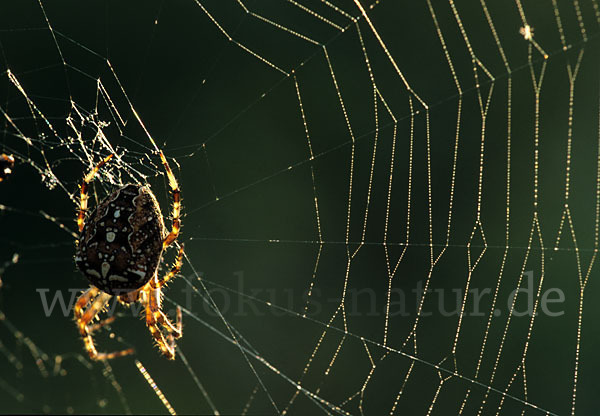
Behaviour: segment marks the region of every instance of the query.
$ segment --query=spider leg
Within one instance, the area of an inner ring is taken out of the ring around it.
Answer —
[[[174,339],[180,338],[182,335],[182,315],[180,306],[177,310],[176,324],[171,323],[167,316],[160,309],[160,303],[158,306],[158,313],[156,316],[156,321],[165,327],[169,333],[167,338],[168,338],[170,344],[174,344]],[[150,283],[152,290],[159,289],[169,282],[172,278],[178,274],[182,267],[184,250],[184,245],[181,244],[175,263],[169,273],[160,279],[152,279]],[[155,299],[160,299],[160,291]]]
[[[111,154],[105,158],[93,169],[85,176],[81,186],[80,207],[78,216],[77,220],[77,224],[80,232],[84,229],[84,223],[85,215],[87,208],[87,202],[89,197],[88,192],[89,183],[92,181],[96,174],[102,167],[105,164],[114,156]]]
[[[75,304],[73,309],[74,313],[75,320],[79,322],[79,321],[83,315],[84,309],[87,304],[99,293],[99,289],[94,287],[90,287],[80,295]]]
[[[111,353],[98,353],[91,334],[96,329],[103,325],[109,324],[110,318],[95,325],[90,325],[90,323],[104,307],[112,295],[101,292],[98,288],[92,287],[85,291],[78,299],[74,307],[74,316],[80,333],[83,338],[85,348],[91,360],[106,360],[132,354],[135,351],[131,348]],[[85,306],[91,302],[90,306],[84,310]]]
[[[159,289],[167,283],[180,272],[183,262],[184,246],[185,245],[181,244],[175,263],[169,273],[160,279],[152,279],[150,283],[153,290],[154,289]]]
[[[92,325],[88,325],[88,329],[90,333],[91,334],[103,327],[111,324],[112,323],[116,320],[116,316],[112,316],[110,317]]]
[[[149,285],[147,288],[146,318],[146,322],[150,332],[164,355],[171,360],[175,359],[175,347],[174,338],[178,338],[182,336],[181,319],[181,313],[179,309],[178,314],[177,325],[172,324],[161,309],[161,294],[160,289],[153,289]],[[168,334],[166,339],[158,324],[166,328]]]
[[[179,235],[180,227],[181,197],[180,189],[175,177],[162,151],[159,152],[161,160],[166,172],[173,197],[172,224],[172,229],[163,242],[163,248],[165,248],[174,242]]]
[[[169,332],[168,337],[167,335],[167,340],[172,347],[175,348],[175,340],[176,338],[180,338],[183,334],[182,333],[182,314],[181,307],[178,306],[177,309],[176,323],[175,325],[178,330],[178,332],[177,333],[173,332]],[[166,322],[172,325],[167,318]]]
[[[182,336],[182,318],[181,307],[177,307],[177,315],[176,319],[175,324],[171,323],[170,321],[164,312],[160,311],[160,316],[159,314],[157,321],[167,329],[169,333],[168,336],[169,337],[177,339]]]

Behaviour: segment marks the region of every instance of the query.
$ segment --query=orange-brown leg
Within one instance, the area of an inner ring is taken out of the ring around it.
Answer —
[[[85,176],[81,186],[80,203],[79,216],[78,214],[77,223],[79,231],[80,233],[83,229],[84,225],[85,213],[87,209],[88,194],[88,190],[89,184],[103,165],[107,163],[113,156],[113,154],[111,154],[105,158],[93,169]]]
[[[177,315],[176,319],[175,324],[171,323],[170,321],[164,312],[160,311],[158,316],[157,321],[166,328],[169,333],[169,336],[173,337],[176,339],[181,338],[182,334],[182,316],[181,307],[177,306]]]
[[[104,307],[112,295],[101,292],[96,288],[88,288],[78,299],[74,307],[74,316],[80,333],[83,339],[85,348],[91,360],[104,360],[111,359],[127,355],[133,354],[134,350],[132,348],[110,353],[98,353],[94,344],[91,334],[96,329],[94,325],[90,325],[90,323]],[[84,311],[84,308],[91,302],[90,306]],[[110,319],[104,321],[106,325]]]
[[[181,307],[178,306],[177,309],[176,322],[175,327],[176,325],[177,332],[173,331],[168,333],[167,339],[168,343],[173,346],[174,349],[175,347],[175,339],[181,338],[183,334],[182,331],[182,312]],[[169,325],[173,326],[167,319],[166,321]],[[162,324],[165,325],[165,323]]]
[[[177,325],[172,324],[161,310],[160,289],[153,289],[148,285],[146,295],[147,299],[146,310],[146,319],[147,325],[151,334],[164,355],[169,359],[175,359],[175,347],[174,338],[178,338],[182,336],[181,313],[179,308],[178,313]],[[166,339],[158,324],[163,326],[169,334]]]
[[[175,177],[162,151],[159,152],[161,160],[166,172],[173,197],[172,224],[171,230],[163,242],[163,248],[165,248],[174,242],[177,238],[179,234],[180,228],[181,197],[180,189]]]
[[[185,245],[181,244],[175,263],[169,273],[160,279],[152,279],[150,283],[153,289],[158,289],[162,287],[167,283],[180,272],[183,262],[184,246]]]
[[[91,334],[105,326],[109,325],[115,321],[117,317],[113,316],[112,316],[99,322],[91,325],[88,325],[88,329],[90,333]]]

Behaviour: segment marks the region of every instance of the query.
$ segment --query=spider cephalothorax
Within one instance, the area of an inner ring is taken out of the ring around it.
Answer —
[[[132,348],[110,353],[97,353],[91,334],[96,329],[115,320],[113,316],[95,325],[91,324],[112,296],[118,296],[119,301],[126,303],[138,301],[145,307],[146,323],[163,354],[172,360],[175,355],[174,339],[181,337],[181,312],[178,308],[176,325],[172,324],[161,309],[161,288],[180,271],[184,249],[181,245],[175,265],[166,276],[158,278],[158,270],[164,249],[176,240],[180,230],[180,190],[163,152],[158,152],[167,174],[173,197],[173,210],[172,229],[168,232],[154,194],[145,186],[130,184],[120,187],[107,196],[86,219],[89,183],[98,171],[113,155],[108,156],[86,175],[81,187],[80,212],[77,220],[80,234],[75,261],[77,266],[88,279],[92,286],[80,296],[74,307],[75,318],[89,356],[93,359],[109,359],[134,353]],[[159,325],[167,332],[165,336]]]

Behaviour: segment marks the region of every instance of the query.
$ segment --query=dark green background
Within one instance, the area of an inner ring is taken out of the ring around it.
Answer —
[[[375,139],[377,146],[364,244],[352,261],[347,282],[348,333],[328,377],[323,375],[344,334],[330,329],[301,385],[336,406],[361,389],[372,367],[360,336],[365,338],[376,368],[361,400],[364,414],[388,414],[412,360],[396,352],[384,356],[383,342],[388,280],[383,246],[394,122],[378,100],[379,124],[375,135],[373,90],[355,25],[317,1],[301,3],[346,29],[343,33],[291,4],[277,1],[248,1],[249,10],[325,44],[355,140],[354,148],[322,46],[302,41],[248,14],[234,1],[200,2],[236,41],[297,77],[315,158],[311,160],[293,80],[230,42],[194,1],[157,2],[65,1],[42,3],[54,38],[37,1],[4,2],[0,7],[1,107],[32,142],[29,146],[9,123],[3,123],[0,151],[15,154],[18,162],[12,178],[0,184],[0,203],[11,208],[0,212],[0,263],[19,252],[21,261],[6,270],[0,295],[0,311],[47,355],[50,368],[55,355],[65,356],[65,375],[41,376],[26,347],[18,343],[7,325],[0,325],[0,341],[26,365],[20,373],[0,354],[0,378],[25,398],[19,401],[0,385],[0,412],[155,413],[165,411],[128,357],[109,363],[128,403],[124,406],[98,362],[88,369],[72,357],[84,351],[71,319],[57,312],[45,318],[37,289],[66,290],[87,287],[72,261],[75,239],[38,213],[42,210],[73,230],[78,184],[90,164],[64,123],[72,99],[86,115],[98,108],[98,119],[112,122],[104,131],[123,159],[94,183],[92,203],[119,183],[149,181],[167,214],[167,188],[148,141],[106,63],[107,58],[148,131],[173,162],[183,195],[183,240],[187,255],[182,275],[167,288],[166,310],[173,310],[173,300],[191,311],[184,315],[184,337],[178,344],[188,362],[169,362],[159,356],[143,323],[124,308],[112,331],[137,350],[138,356],[178,413],[205,413],[211,411],[191,376],[193,370],[222,414],[239,414],[256,387],[250,414],[277,413],[238,347],[222,338],[231,333],[207,303],[213,298],[229,324],[282,376],[249,358],[280,411],[297,389],[285,380],[298,381],[343,292],[348,252],[355,252],[361,242]],[[481,220],[488,249],[470,278],[471,288],[495,290],[506,245],[508,85],[512,86],[509,247],[498,296],[501,315],[493,320],[478,380],[487,387],[506,321],[508,296],[517,286],[521,270],[532,271],[536,291],[544,273],[543,290],[560,287],[566,298],[562,317],[537,316],[526,359],[527,401],[558,414],[570,414],[575,359],[579,300],[577,253],[586,274],[595,248],[598,153],[598,23],[592,1],[580,3],[588,41],[583,41],[575,9],[569,1],[557,2],[569,49],[563,51],[551,2],[526,2],[523,7],[536,39],[549,55],[540,98],[539,171],[539,216],[543,246],[537,233],[529,244],[533,217],[535,100],[530,70],[539,72],[542,60],[535,50],[528,66],[528,44],[518,32],[522,24],[516,5],[493,0],[488,7],[512,71],[505,68],[479,2],[459,2],[456,6],[475,54],[495,77],[494,83],[479,69],[480,89],[476,88],[470,55],[448,3],[432,2],[463,92],[459,97],[426,3],[382,1],[368,14],[414,91],[429,105],[429,121],[413,95],[414,117],[410,116],[409,95],[363,18],[359,23],[378,87],[398,121],[387,239],[393,265],[406,245],[408,181],[411,121],[413,130],[410,233],[406,252],[393,281],[393,289],[406,293],[406,314],[390,317],[387,345],[400,351],[415,319],[415,288],[427,279],[431,259],[430,238],[437,258],[446,241],[458,101],[463,101],[449,246],[433,271],[429,287],[443,291],[447,306],[468,280],[468,255],[477,259],[484,243],[479,228],[475,231],[482,128],[478,92],[484,100],[493,85],[485,138]],[[425,414],[441,379],[433,363],[454,371],[452,348],[458,318],[437,313],[437,297],[429,296],[417,331],[418,349],[410,341],[403,351],[418,358],[397,407],[397,414]],[[597,265],[585,291],[576,412],[589,415],[597,402]],[[473,380],[492,298],[482,299],[483,317],[465,317],[456,353],[457,373]],[[553,251],[564,205],[569,99],[567,65],[574,65],[581,49],[584,55],[575,85],[570,207],[579,253],[565,223],[558,251]],[[512,318],[493,388],[504,390],[522,358],[530,317]],[[446,381],[432,413],[456,415],[468,388],[472,388],[463,414],[476,414],[486,389],[456,377]],[[313,193],[317,192],[323,245],[307,319],[302,317],[319,247]],[[127,124],[121,130],[105,104],[96,105],[98,77]],[[12,72],[57,133],[50,131],[42,118],[34,119],[25,99],[8,79],[6,69]],[[107,153],[94,139],[93,123],[86,123],[81,137],[96,164]],[[290,409],[291,414],[326,413],[301,393]],[[345,245],[351,151],[355,151],[349,242]],[[504,399],[503,414],[539,413],[511,398]],[[46,169],[47,160],[60,184],[50,190],[37,168]],[[121,347],[104,333],[96,337],[101,350]],[[501,395],[491,392],[484,414],[495,414]],[[524,399],[522,377],[507,392]],[[359,413],[360,395],[343,408],[353,414]],[[338,5],[356,18],[361,14],[351,2]],[[331,325],[344,328],[339,316]]]

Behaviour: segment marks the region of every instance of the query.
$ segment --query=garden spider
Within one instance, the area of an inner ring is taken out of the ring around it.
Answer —
[[[182,265],[183,245],[181,245],[175,264],[167,275],[159,279],[158,271],[163,251],[177,239],[180,229],[180,189],[162,150],[159,154],[167,175],[173,198],[172,225],[170,232],[166,230],[160,208],[154,195],[148,187],[135,184],[127,184],[117,189],[105,198],[86,219],[89,184],[98,172],[114,155],[110,154],[84,177],[81,187],[80,205],[77,222],[80,233],[75,260],[77,267],[88,279],[91,285],[78,299],[73,309],[75,319],[89,357],[94,360],[104,360],[133,354],[133,348],[107,353],[99,353],[96,349],[92,336],[95,330],[114,321],[114,316],[95,324],[91,323],[103,309],[112,296],[117,296],[120,302],[126,304],[138,301],[144,306],[146,322],[150,332],[164,355],[170,359],[175,359],[175,348],[174,339],[182,337],[181,311],[178,307],[176,324],[171,323],[161,308],[162,295],[161,288],[180,271]],[[166,334],[160,329],[159,323],[164,329]]]

